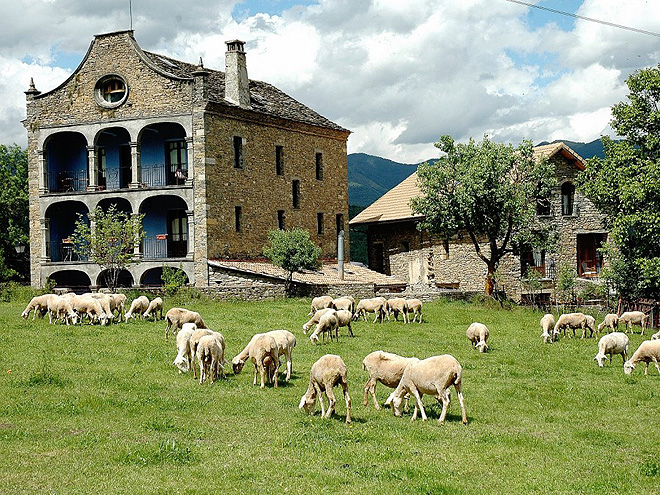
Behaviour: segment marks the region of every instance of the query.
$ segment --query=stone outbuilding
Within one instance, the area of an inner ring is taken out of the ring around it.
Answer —
[[[349,225],[366,227],[367,235],[369,268],[393,276],[410,284],[445,289],[457,289],[464,292],[483,292],[487,266],[478,257],[468,235],[447,239],[438,238],[416,228],[422,215],[414,214],[409,205],[411,199],[420,195],[415,172],[352,219]],[[607,238],[604,217],[585,196],[576,191],[574,184],[577,174],[585,168],[585,160],[563,142],[534,147],[536,159],[546,158],[555,164],[556,184],[548,198],[537,201],[536,218],[539,223],[555,224],[560,245],[555,253],[522,248],[520,252],[506,255],[500,262],[498,281],[510,297],[522,301],[529,295],[522,281],[531,269],[541,274],[542,295],[549,298],[553,292],[558,270],[564,263],[572,268],[577,277],[586,280],[597,280],[605,262],[598,250]],[[488,245],[481,247],[487,254]]]
[[[96,35],[78,68],[56,88],[42,94],[32,81],[26,93],[29,173],[31,277],[33,287],[43,287],[50,278],[59,286],[93,287],[105,284],[99,266],[77,257],[69,240],[79,213],[84,218],[97,207],[107,209],[111,205],[130,214],[143,214],[144,241],[134,247],[142,262],[121,273],[120,284],[126,286],[160,285],[163,265],[183,269],[189,282],[199,287],[209,286],[209,259],[245,259],[261,257],[269,230],[298,227],[308,230],[326,258],[337,258],[337,236],[348,214],[348,190],[346,143],[349,132],[266,82],[248,79],[245,44],[238,40],[226,41],[226,66],[224,72],[181,61],[140,49],[132,30]],[[344,246],[348,261],[348,234]]]

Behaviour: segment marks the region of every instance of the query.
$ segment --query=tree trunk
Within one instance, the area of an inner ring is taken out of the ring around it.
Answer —
[[[493,263],[488,263],[487,268],[488,266],[487,273],[485,283],[485,295],[490,296],[493,294],[495,282],[494,278],[495,266]]]

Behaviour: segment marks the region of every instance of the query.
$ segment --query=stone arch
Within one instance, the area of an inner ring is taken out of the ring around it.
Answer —
[[[117,283],[117,287],[131,288],[134,284],[134,278],[130,271],[126,269],[122,269],[119,273]],[[98,275],[96,279],[96,285],[99,287],[107,288],[108,284],[106,278],[106,274],[108,273],[108,269],[101,271]]]
[[[56,287],[65,287],[75,291],[77,293],[83,293],[91,291],[91,281],[89,275],[82,270],[70,269],[65,270],[61,270],[55,271],[48,276],[48,280],[54,282]]]

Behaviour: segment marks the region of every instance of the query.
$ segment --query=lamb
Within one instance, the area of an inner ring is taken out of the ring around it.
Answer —
[[[389,314],[393,314],[396,321],[398,321],[398,315],[402,314],[404,324],[408,323],[408,310],[407,301],[402,298],[392,298],[387,301],[388,319],[389,321]]]
[[[588,328],[588,321],[585,314],[577,312],[579,313],[567,313],[560,316],[555,325],[553,333],[558,335],[560,330],[563,330],[563,335],[566,336],[566,329],[569,328],[573,330],[573,335],[575,338],[575,328],[582,328],[582,338],[584,338],[586,334],[586,329],[589,328],[591,332],[591,336],[593,336],[594,330],[593,326]]]
[[[475,322],[470,325],[466,331],[466,335],[476,349],[477,348],[482,353],[488,350],[487,340],[489,336],[489,330],[484,324]]]
[[[286,378],[284,379],[289,383],[292,371],[292,354],[293,350],[296,345],[296,339],[294,334],[284,329],[274,330],[265,333],[275,339],[278,349],[278,354],[277,352],[278,359],[274,362],[272,364],[275,368],[274,372],[276,373],[279,366],[279,355],[285,355],[287,366]],[[268,363],[264,363],[265,367]],[[271,380],[272,382],[272,375]]]
[[[422,324],[422,304],[421,300],[417,299],[410,299],[406,301],[408,309],[408,321],[414,323],[419,315],[418,323]],[[413,314],[413,318],[412,322],[410,320],[410,314]]]
[[[633,330],[633,325],[639,325],[641,328],[641,335],[644,335],[644,331],[648,325],[649,316],[640,311],[628,311],[630,312],[625,312],[619,316],[619,323],[627,326],[626,332],[634,333]]]
[[[333,330],[336,334],[338,340],[338,332],[339,322],[337,316],[337,312],[333,310],[332,312],[328,312],[324,314],[320,317],[319,322],[316,327],[314,331],[310,336],[310,340],[314,343],[318,343],[318,335],[321,334],[324,339],[325,337],[325,332],[329,333],[330,339],[332,342],[332,338]]]
[[[381,409],[375,394],[375,389],[378,382],[390,388],[396,388],[400,381],[406,366],[411,362],[419,360],[416,358],[410,358],[399,356],[399,355],[378,350],[371,353],[366,356],[362,363],[363,370],[369,372],[369,378],[365,384],[364,389],[364,405],[368,407],[368,397],[371,395],[374,405],[377,410]]]
[[[163,319],[163,300],[159,297],[155,297],[149,304],[146,310],[143,315],[144,318],[151,316],[153,317],[154,321],[161,320]],[[159,317],[157,319],[157,313],[159,313]]]
[[[611,332],[613,333],[606,334],[599,340],[598,347],[598,352],[594,358],[597,362],[599,367],[603,367],[606,355],[609,355],[611,364],[612,360],[612,355],[619,354],[622,356],[624,364],[627,359],[629,343],[629,340],[625,333],[619,332]]]
[[[367,321],[366,314],[367,312],[376,314],[373,324],[378,320],[382,323],[387,311],[387,303],[384,297],[376,297],[369,299],[363,299],[359,301],[353,319],[357,321],[361,315],[365,322]]]
[[[338,310],[336,313],[337,320],[338,322],[338,326],[336,330],[337,334],[337,340],[338,338],[338,329],[341,327],[347,327],[351,337],[354,337],[351,326],[351,322],[353,316],[351,312],[347,310]]]
[[[338,311],[341,310],[346,310],[353,313],[355,306],[355,302],[353,298],[349,296],[350,297],[342,297],[333,299],[332,303],[330,307]]]
[[[203,336],[199,341],[196,352],[196,356],[200,367],[200,385],[202,385],[206,378],[210,378],[210,384],[220,376],[225,377],[223,364],[224,358],[224,338],[220,339],[215,331],[215,334]]]
[[[266,367],[264,365],[264,357],[269,356],[273,363],[278,362],[278,348],[276,340],[272,335],[262,334],[255,334],[244,350],[232,359],[233,370],[235,374],[239,374],[248,359],[252,360],[254,367],[254,374],[253,385],[256,385],[257,373],[258,371],[261,379],[260,388],[265,388]],[[274,388],[278,387],[278,381],[277,372],[274,375]]]
[[[101,325],[107,325],[107,317],[99,301],[93,297],[85,296],[77,296],[72,299],[72,307],[80,316],[82,322],[82,315],[88,315],[91,324],[96,321],[99,321]]]
[[[346,405],[346,423],[350,424],[351,420],[350,415],[351,401],[348,389],[347,372],[346,366],[340,356],[336,355],[326,354],[320,358],[312,365],[308,389],[302,397],[299,405],[299,409],[305,409],[308,414],[312,414],[315,408],[317,396],[321,406],[321,417],[330,418],[335,410],[335,399],[333,387],[337,385],[341,385]],[[325,410],[322,395],[324,391],[326,395],[329,403],[327,411]]]
[[[99,301],[103,310],[107,317],[108,323],[112,322],[114,318],[114,314],[111,307],[112,302],[112,298],[108,294],[98,293],[87,293],[82,296],[89,296]]]
[[[168,333],[172,328],[172,333],[174,336],[180,327],[185,323],[195,323],[198,329],[204,329],[208,328],[201,317],[199,313],[182,308],[172,308],[165,314],[166,326],[165,333],[166,341],[168,338]]]
[[[33,320],[35,320],[38,314],[40,318],[44,317],[48,310],[48,301],[53,297],[58,297],[54,294],[45,294],[40,296],[36,296],[32,298],[20,316],[26,319],[29,317],[30,312],[34,311],[33,316]]]
[[[609,327],[611,332],[618,330],[619,317],[615,314],[611,313],[605,316],[603,321],[598,325],[597,330],[599,332],[603,331],[605,327]]]
[[[196,368],[194,365],[197,353],[197,349],[199,341],[202,337],[208,335],[212,335],[213,331],[209,329],[198,329],[195,324],[195,329],[193,333],[190,337],[188,345],[189,345],[189,350],[191,357],[191,365],[193,369],[193,377],[197,378],[196,372]]]
[[[325,313],[329,311],[334,311],[333,308],[325,308],[319,310],[315,312],[311,319],[303,325],[302,329],[304,334],[306,335],[308,330],[314,325],[318,324],[320,317]]]
[[[653,362],[660,375],[660,367],[657,362],[660,358],[660,340],[653,340],[643,341],[629,360],[624,363],[624,370],[625,374],[631,374],[639,362],[643,362],[646,364],[645,371],[645,375],[648,375],[649,362]]]
[[[188,372],[194,360],[190,348],[190,338],[197,329],[195,323],[187,323],[182,326],[182,328],[177,334],[176,340],[177,346],[177,355],[173,363],[179,370],[179,373],[184,373]]]
[[[312,316],[317,310],[331,307],[333,299],[331,296],[321,296],[313,299],[311,305],[311,309],[307,316]]]
[[[51,297],[48,302],[49,323],[53,323],[53,316],[56,322],[58,320],[63,320],[68,327],[72,321],[74,326],[77,322],[78,316],[73,309],[72,303],[69,298],[65,298],[58,296]]]
[[[125,321],[132,317],[135,318],[137,314],[137,316],[142,317],[143,314],[147,309],[149,305],[149,301],[147,297],[142,295],[132,301],[129,311],[125,313],[124,318]]]
[[[453,385],[456,389],[461,407],[463,425],[467,424],[467,419],[464,400],[462,392],[462,369],[460,363],[452,356],[447,354],[439,356],[434,356],[420,361],[409,363],[404,370],[400,383],[388,398],[385,405],[392,404],[394,415],[401,416],[401,405],[404,395],[408,393],[415,397],[416,405],[412,418],[413,422],[417,417],[418,408],[421,412],[422,420],[427,419],[421,398],[423,394],[433,395],[437,400],[442,402],[442,410],[439,420],[440,425],[444,422],[450,403],[450,396],[448,388]]]
[[[543,340],[543,343],[548,343],[553,341],[554,335],[553,331],[555,324],[555,320],[553,314],[545,314],[540,321],[540,325],[542,329],[542,333],[541,336]]]

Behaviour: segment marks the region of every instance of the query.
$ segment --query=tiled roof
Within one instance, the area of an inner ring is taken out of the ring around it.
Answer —
[[[255,80],[249,81],[251,111],[325,128],[348,132],[348,130],[334,123],[286,94],[270,84]],[[200,69],[196,65],[180,61],[155,53],[144,51],[149,60],[162,71],[180,78],[193,79],[193,73]],[[224,72],[204,68],[208,73],[208,99],[212,102],[230,107],[238,106],[225,100],[225,76]]]
[[[344,281],[340,277],[337,263],[324,263],[318,271],[307,270],[302,273],[294,272],[293,277],[294,282],[313,284],[331,284],[336,285],[365,284],[372,283],[378,285],[405,285],[405,282],[352,263],[344,263]],[[244,260],[229,260],[213,259],[208,262],[210,266],[244,273],[275,278],[283,280],[287,278],[287,271],[266,261]]]
[[[411,199],[420,195],[420,191],[417,182],[417,176],[416,171],[403,181],[382,196],[352,219],[349,223],[351,225],[388,222],[389,221],[401,221],[411,219],[422,218],[423,215],[414,214],[409,205]],[[534,155],[537,159],[542,158],[550,158],[559,152],[569,160],[575,160],[575,165],[582,171],[585,167],[585,160],[563,142],[534,147]]]

